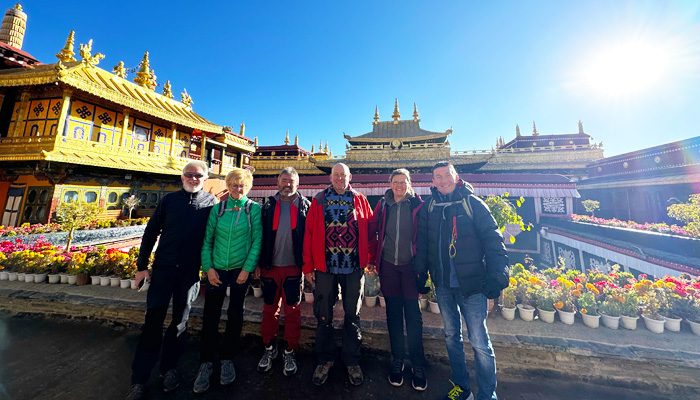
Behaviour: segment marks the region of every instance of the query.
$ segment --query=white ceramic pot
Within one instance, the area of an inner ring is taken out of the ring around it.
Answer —
[[[120,282],[120,288],[125,289],[129,289],[131,285],[130,283],[130,279],[122,279],[118,282]]]
[[[91,281],[91,285],[100,285],[100,276],[90,276]]]
[[[65,273],[61,273],[60,276],[60,283],[65,284],[69,283],[68,282],[68,280],[69,274]]]
[[[110,277],[110,286],[115,287],[119,287],[120,285],[120,278],[118,277]]]
[[[429,308],[432,313],[436,314],[440,314],[440,310],[437,302],[429,301]]]
[[[514,320],[515,316],[515,312],[516,308],[515,307],[511,308],[501,307],[501,314],[504,319],[509,320],[509,321]]]
[[[646,328],[652,332],[657,333],[664,333],[665,319],[658,320],[650,318],[643,314],[642,317],[645,323]]]
[[[305,292],[304,294],[304,298],[306,303],[312,304],[314,300],[314,296],[313,292]]]
[[[28,283],[33,283],[35,275],[31,273],[25,273],[24,281]]]
[[[48,282],[51,284],[56,284],[60,282],[60,275],[58,274],[49,274],[48,277]]]
[[[601,313],[601,321],[604,326],[611,329],[617,330],[619,326],[621,317],[617,317],[611,316],[604,314]]]
[[[665,329],[669,331],[675,332],[679,332],[681,328],[681,324],[682,318],[674,318],[666,317],[665,322]]]
[[[386,306],[386,301],[384,297],[385,296],[378,296],[379,304],[381,308],[385,308]]]
[[[547,323],[553,323],[555,319],[555,317],[556,311],[550,311],[544,310],[537,308],[538,313],[539,317],[540,320]]]
[[[261,287],[253,287],[253,291],[254,297],[258,298],[262,297],[263,294],[262,289]]]
[[[367,307],[375,307],[377,302],[377,296],[365,296],[364,300]]]
[[[9,279],[9,272],[7,271],[0,271],[0,281],[10,280]]]
[[[519,315],[522,320],[530,322],[534,319],[534,316],[535,308],[529,305],[517,304],[518,312]]]
[[[692,333],[696,335],[700,336],[700,323],[694,322],[689,320],[685,320],[689,323]]]
[[[9,272],[8,275],[8,281],[17,281],[18,279],[18,273],[14,272]]]
[[[77,275],[69,275],[68,278],[68,284],[71,285],[75,285],[77,282]]]
[[[569,312],[561,310],[557,310],[557,313],[561,322],[568,325],[573,325],[575,321],[575,312]]]
[[[137,284],[135,279],[130,279],[130,288],[133,290],[137,290],[138,288]]]
[[[637,316],[634,317],[624,316],[625,315],[621,316],[621,324],[623,328],[630,330],[636,330],[639,317]]]
[[[420,309],[426,309],[428,306],[428,299],[422,297],[419,299]]]
[[[46,281],[47,277],[47,273],[42,273],[38,274],[34,274],[34,282],[37,283],[42,283]]]
[[[17,280],[20,282],[25,282],[25,276],[28,274],[24,273],[18,273],[17,276]]]
[[[594,329],[599,327],[600,319],[600,315],[595,315],[585,314],[581,313],[584,325],[585,325],[590,328],[594,328]]]
[[[110,284],[110,277],[108,276],[100,276],[100,286],[109,286]]]

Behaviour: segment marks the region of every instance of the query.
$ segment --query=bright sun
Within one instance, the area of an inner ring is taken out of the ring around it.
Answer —
[[[584,80],[587,86],[594,91],[612,97],[624,97],[636,94],[654,85],[662,78],[666,71],[669,58],[667,52],[662,46],[632,42],[610,47],[594,55],[588,67],[584,71]]]

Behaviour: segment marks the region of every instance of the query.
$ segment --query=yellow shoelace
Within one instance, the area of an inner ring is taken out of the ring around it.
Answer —
[[[448,397],[453,400],[458,398],[458,397],[463,391],[460,386],[452,384],[454,385],[454,386],[448,394]]]

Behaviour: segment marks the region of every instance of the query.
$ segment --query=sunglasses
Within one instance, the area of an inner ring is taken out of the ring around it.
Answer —
[[[186,177],[187,178],[193,178],[200,179],[204,177],[204,176],[205,175],[198,173],[187,172],[182,175]]]

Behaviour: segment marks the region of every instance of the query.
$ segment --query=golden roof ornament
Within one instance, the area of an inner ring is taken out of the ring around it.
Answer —
[[[318,150],[319,153],[322,152],[322,148],[323,148],[322,144],[322,140],[320,140]]]
[[[420,122],[419,115],[417,111],[417,107],[415,102],[414,104],[414,108],[413,117],[414,122]]]
[[[172,99],[174,96],[173,94],[171,85],[169,80],[168,79],[164,85],[162,94],[167,97]]]
[[[191,106],[193,103],[191,96],[187,93],[186,89],[185,88],[183,93],[181,93],[181,103],[182,103],[186,106],[191,107]]]
[[[516,124],[516,137],[520,137],[521,135],[519,125]]]
[[[87,45],[83,44],[80,44],[80,54],[82,58],[82,62],[85,67],[92,67],[98,65],[99,61],[105,58],[105,55],[101,53],[98,53],[94,56],[91,55],[92,45],[92,39],[90,39]]]
[[[394,111],[392,115],[393,121],[394,119],[394,124],[398,124],[398,121],[401,116],[399,112],[399,110],[398,99],[395,99],[395,104]]]
[[[135,78],[134,77],[134,82],[139,85],[143,87],[148,88],[150,84],[151,78],[150,72],[149,57],[149,53],[150,52],[146,51],[140,64],[140,66]]]
[[[329,148],[328,153],[329,157],[332,157],[332,149]]]
[[[312,143],[311,149],[311,153],[314,153],[314,146]]]
[[[295,139],[294,144],[296,146],[298,146],[298,135],[295,135]]]
[[[240,130],[239,132],[240,136],[245,136],[245,124],[243,123],[242,122],[240,126]],[[257,141],[257,136],[256,139]]]
[[[327,140],[325,145],[324,152],[324,153],[328,153],[329,151],[328,145],[328,141]]]
[[[257,149],[258,145],[258,139],[257,135],[254,139],[254,145]]]
[[[284,142],[285,145],[289,145],[289,130],[286,131],[286,136]]]
[[[584,134],[583,125],[581,120],[579,120],[578,123],[578,133],[580,134]]]
[[[121,78],[126,79],[127,73],[127,71],[124,65],[124,61],[120,61],[118,65],[114,66],[112,72],[117,76]]]
[[[155,87],[157,87],[157,77],[154,69],[151,69],[149,79],[149,86],[151,90],[155,90]]]
[[[375,109],[374,120],[373,124],[377,124],[379,121],[378,106],[375,106]]]
[[[58,74],[61,77],[65,76],[67,73],[67,67],[63,64],[61,60],[60,60],[55,64],[54,69]]]
[[[75,54],[73,50],[74,42],[74,30],[71,30],[65,44],[64,48],[60,50],[61,51],[55,55],[60,61],[65,62],[71,62],[76,60],[74,56]]]
[[[535,122],[533,120],[533,136],[539,136],[539,132],[537,130]]]

